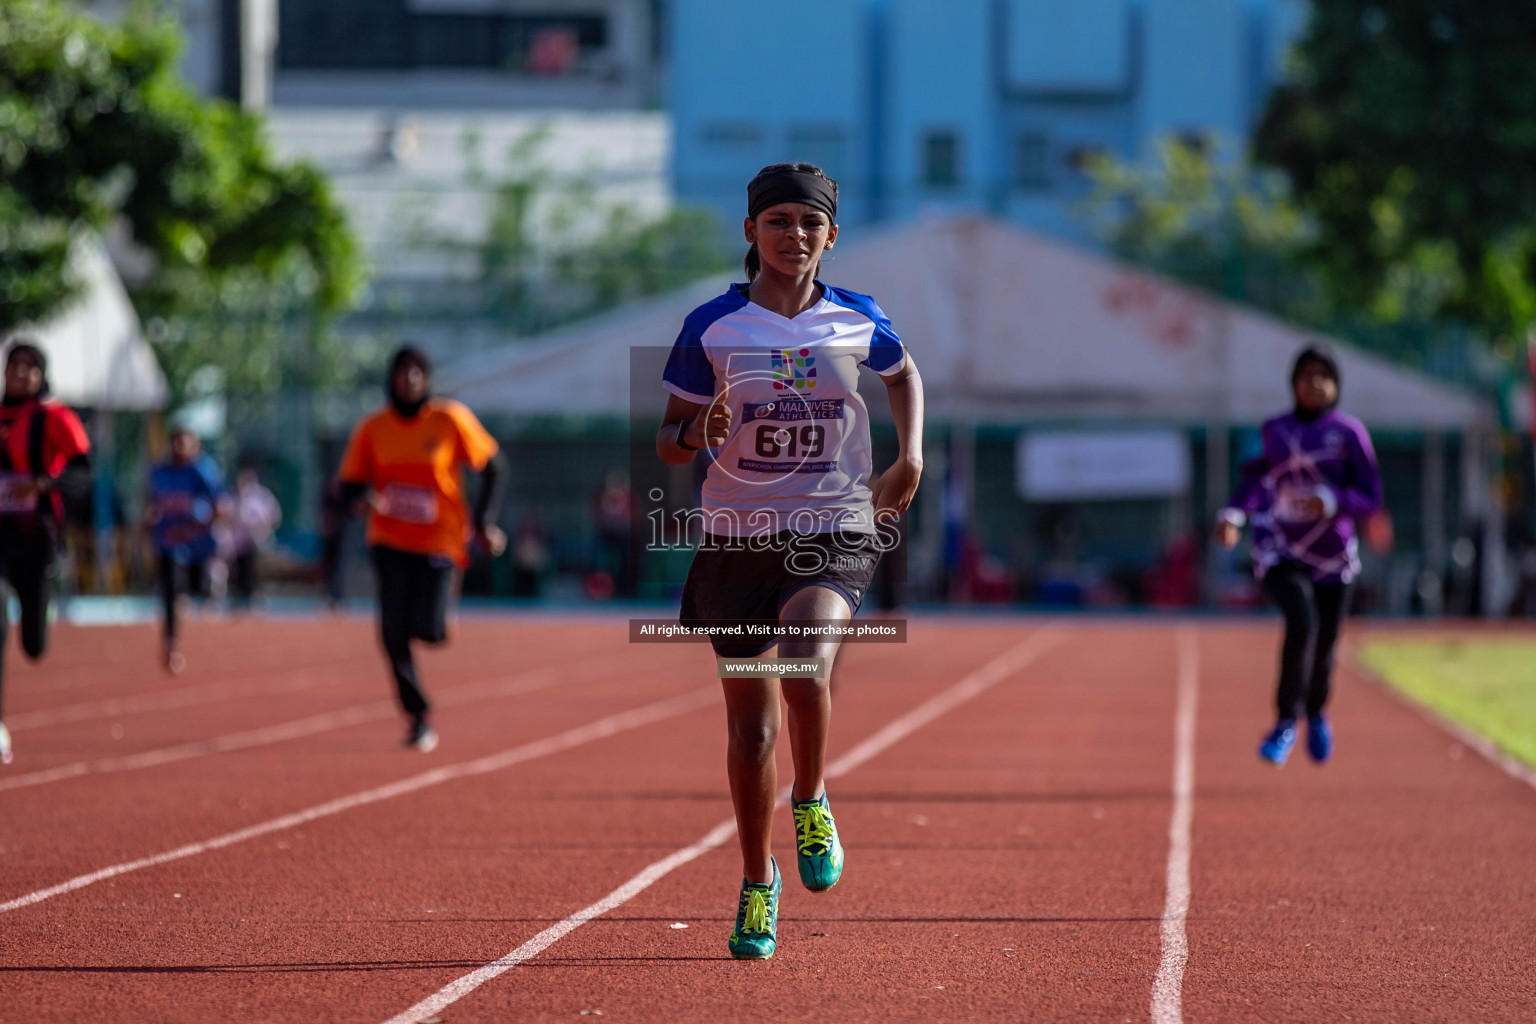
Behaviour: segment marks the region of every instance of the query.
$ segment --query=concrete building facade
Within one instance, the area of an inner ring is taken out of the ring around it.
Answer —
[[[715,207],[729,223],[740,216],[744,183],[765,163],[801,159],[821,164],[846,187],[845,223],[908,219],[928,213],[984,210],[1061,235],[1079,235],[1070,207],[1086,186],[1082,158],[1095,151],[1135,159],[1163,135],[1213,135],[1232,144],[1250,131],[1283,67],[1284,52],[1305,24],[1305,0],[872,0],[781,0],[770,8],[720,0],[674,0],[669,21],[670,105],[674,118],[673,175],[678,201]]]

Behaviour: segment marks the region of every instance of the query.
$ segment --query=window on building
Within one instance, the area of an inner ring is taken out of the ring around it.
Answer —
[[[722,121],[705,123],[700,130],[700,140],[708,147],[715,150],[748,151],[757,149],[763,141],[763,132],[761,126],[752,122]]]
[[[1080,174],[1085,174],[1095,161],[1107,155],[1108,151],[1103,146],[1091,144],[1075,145],[1067,154],[1067,165]]]
[[[947,129],[927,131],[922,140],[922,179],[925,186],[931,188],[953,188],[960,183],[960,140],[957,132]]]
[[[574,69],[579,59],[602,51],[610,45],[608,18],[599,14],[513,14],[492,3],[436,0],[283,0],[279,7],[280,29],[277,63],[285,69],[463,69],[508,70],[544,75],[562,74]]]
[[[1139,5],[1123,0],[1007,0],[1005,6],[1004,79],[1009,87],[1023,92],[1105,98],[1124,91],[1130,82],[1133,8]]]
[[[411,16],[399,2],[378,2],[374,0],[285,0],[279,6],[279,34],[277,64],[284,69],[388,69],[410,66]]]
[[[1192,153],[1201,156],[1210,156],[1214,154],[1216,139],[1209,129],[1187,129],[1178,132],[1173,135],[1178,144],[1184,147]]]
[[[507,64],[513,57],[501,30],[500,19],[488,16],[468,15],[440,15],[418,18],[413,35],[413,58],[416,66],[430,68],[492,68]]]
[[[1031,192],[1048,190],[1052,184],[1050,161],[1050,142],[1047,133],[1027,129],[1016,136],[1014,144],[1013,185],[1016,191]]]
[[[809,162],[819,167],[834,179],[846,172],[847,142],[846,132],[840,125],[799,125],[791,128],[788,133],[788,150],[787,159],[792,162]]]

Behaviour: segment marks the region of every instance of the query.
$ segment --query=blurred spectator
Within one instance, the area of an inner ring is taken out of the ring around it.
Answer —
[[[1145,586],[1148,603],[1158,608],[1180,608],[1195,606],[1200,599],[1201,569],[1200,555],[1204,537],[1197,533],[1174,538],[1165,549],[1163,558],[1147,575]]]
[[[320,581],[322,592],[331,610],[337,610],[344,596],[343,573],[343,556],[346,528],[350,518],[346,505],[342,485],[338,477],[331,477],[322,493],[319,524],[320,542]]]
[[[638,510],[638,498],[630,487],[627,473],[616,469],[608,472],[603,486],[594,493],[592,500],[592,513],[596,528],[599,549],[595,569],[608,575],[611,590],[621,597],[633,597],[636,593],[634,538],[634,525]]]
[[[550,550],[541,524],[535,514],[530,513],[522,518],[511,547],[513,569],[512,580],[512,593],[519,597],[539,597],[542,590],[544,575],[550,563]]]
[[[230,567],[230,594],[233,606],[248,610],[258,587],[258,559],[260,549],[272,536],[282,519],[281,508],[270,490],[261,484],[255,469],[247,467],[238,473],[234,490],[227,498],[227,514],[221,531]]]
[[[527,52],[527,70],[534,75],[553,77],[568,73],[574,65],[579,54],[579,38],[574,30],[566,27],[554,26],[541,29],[533,34]]]
[[[1512,616],[1527,616],[1536,615],[1536,536],[1527,528],[1522,526],[1517,529],[1514,544],[1515,560],[1518,576],[1516,590],[1507,613]]]

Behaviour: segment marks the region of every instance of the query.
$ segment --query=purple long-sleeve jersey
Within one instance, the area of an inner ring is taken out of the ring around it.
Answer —
[[[1245,465],[1241,481],[1227,512],[1240,511],[1252,521],[1255,570],[1260,577],[1280,561],[1292,561],[1306,567],[1315,583],[1350,583],[1360,571],[1356,524],[1382,507],[1381,479],[1370,437],[1359,420],[1332,409],[1312,421],[1303,421],[1290,413],[1267,420],[1261,429],[1262,454]]]

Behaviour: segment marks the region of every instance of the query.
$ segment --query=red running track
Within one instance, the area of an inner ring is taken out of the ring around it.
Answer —
[[[448,1022],[601,1018],[640,1020],[846,1020],[1531,1021],[1536,1013],[1536,789],[1501,772],[1357,672],[1342,670],[1335,713],[1340,748],[1334,765],[1265,769],[1253,754],[1266,720],[1276,640],[1274,624],[914,620],[906,646],[849,646],[840,665],[832,753],[855,761],[829,788],[850,858],[842,884],[819,896],[797,887],[788,815],[777,826],[786,882],[778,957],[767,963],[735,963],[724,951],[740,872],[732,835],[432,1015]],[[445,742],[432,756],[404,753],[369,624],[345,620],[192,624],[186,676],[161,677],[149,628],[61,629],[45,666],[11,663],[6,709],[19,754],[0,784],[0,1021],[387,1021],[563,922],[726,821],[723,712],[705,646],[628,646],[622,622],[468,621],[451,647],[424,659]],[[1166,917],[1181,674],[1195,697],[1188,920]],[[1181,928],[1189,953],[1180,975],[1169,947]],[[1176,983],[1154,1007],[1158,972]]]

